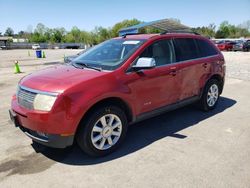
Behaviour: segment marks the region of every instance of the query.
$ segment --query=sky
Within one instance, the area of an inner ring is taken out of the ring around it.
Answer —
[[[126,19],[136,18],[142,21],[152,21],[167,18],[178,18],[182,23],[191,27],[206,26],[213,22],[218,26],[222,21],[227,20],[229,23],[237,25],[247,20],[250,20],[250,0],[170,0],[125,0],[121,1],[117,0],[0,0],[0,32],[4,33],[7,27],[11,27],[14,31],[16,33],[21,30],[27,31],[28,29],[35,28],[38,23],[42,23],[49,28],[63,27],[69,30],[74,26],[76,26],[82,30],[91,31],[96,26],[111,27],[116,23]]]

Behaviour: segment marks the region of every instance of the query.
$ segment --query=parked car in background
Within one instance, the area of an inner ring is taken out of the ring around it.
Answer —
[[[104,156],[116,150],[124,140],[129,125],[163,113],[195,102],[202,110],[207,111],[214,109],[218,103],[219,97],[223,90],[225,73],[225,62],[222,54],[209,39],[196,34],[178,33],[161,34],[124,35],[104,42],[88,50],[77,57],[71,63],[48,68],[28,75],[22,78],[18,84],[17,92],[12,98],[10,113],[10,117],[14,124],[35,142],[51,147],[64,148],[73,144],[75,140],[83,151],[92,156]]]
[[[33,44],[32,47],[33,51],[34,50],[40,49],[40,45],[38,44]]]
[[[247,41],[241,40],[239,41],[237,41],[235,45],[234,43],[232,50],[235,51],[249,51],[250,49],[250,40],[245,40]]]
[[[5,45],[1,46],[0,47],[1,50],[6,50],[7,48],[7,46],[3,46]]]
[[[217,47],[222,51],[231,51],[233,47],[234,44],[235,46],[236,42],[232,41],[223,41],[219,43],[218,42]]]

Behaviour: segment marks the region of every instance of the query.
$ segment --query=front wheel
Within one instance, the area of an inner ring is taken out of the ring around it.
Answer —
[[[125,137],[127,130],[127,119],[125,114],[121,108],[114,106],[103,106],[96,110],[88,116],[86,121],[81,124],[77,134],[77,140],[78,144],[83,151],[88,154],[92,156],[103,156],[108,154],[112,152],[121,144]]]
[[[217,104],[219,98],[220,92],[220,86],[218,81],[214,79],[212,79],[208,81],[203,91],[201,98],[199,102],[200,104],[200,108],[205,111],[208,111],[214,109]]]

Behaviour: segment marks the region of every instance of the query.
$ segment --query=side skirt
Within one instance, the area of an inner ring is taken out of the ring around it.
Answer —
[[[130,124],[133,124],[155,116],[157,116],[166,112],[174,110],[182,107],[193,103],[198,101],[200,98],[200,96],[193,96],[195,97],[188,98],[173,104],[168,105],[163,107],[158,108],[152,111],[143,113],[137,116],[133,122]]]

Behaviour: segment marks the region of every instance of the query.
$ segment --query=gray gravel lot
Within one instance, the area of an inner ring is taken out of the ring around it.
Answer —
[[[76,146],[64,150],[52,149],[36,145],[31,145],[31,140],[11,124],[9,118],[7,110],[9,109],[11,97],[20,78],[30,73],[45,67],[59,64],[64,55],[76,54],[80,50],[46,50],[46,59],[36,59],[32,50],[30,58],[27,50],[0,51],[0,161],[0,187],[104,187],[227,187],[250,187],[250,102],[249,98],[250,90],[250,53],[236,52],[224,52],[227,63],[227,75],[225,87],[220,101],[216,109],[207,113],[202,112],[191,106],[186,107],[139,123],[130,127],[125,142],[118,151],[104,158],[91,158],[82,153]],[[23,74],[13,74],[14,69],[13,64],[14,60],[19,60],[20,67]]]
[[[227,63],[227,76],[233,78],[250,81],[250,53],[248,52],[225,52],[223,53]]]

